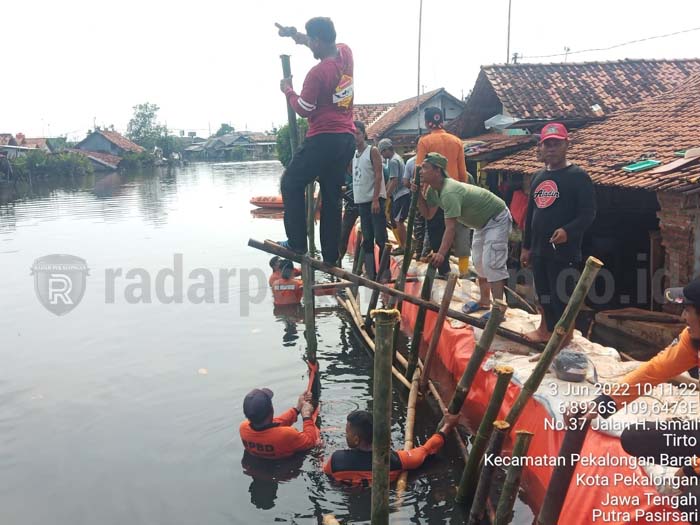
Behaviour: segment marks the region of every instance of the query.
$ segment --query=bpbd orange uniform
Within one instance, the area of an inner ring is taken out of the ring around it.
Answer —
[[[302,433],[291,426],[298,420],[299,412],[293,407],[280,415],[274,418],[270,424],[254,427],[249,420],[242,422],[239,429],[243,445],[247,452],[258,457],[270,459],[279,459],[289,457],[298,452],[305,451],[314,447],[319,441],[320,433],[312,418],[304,419]]]

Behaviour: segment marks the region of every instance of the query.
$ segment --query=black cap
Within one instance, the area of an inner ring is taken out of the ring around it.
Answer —
[[[684,287],[670,288],[665,291],[665,298],[670,303],[676,304],[700,306],[700,278],[696,278]]]
[[[261,389],[254,389],[245,396],[243,406],[243,410],[246,417],[253,423],[258,423],[264,420],[272,411],[272,402],[273,392],[267,388],[263,388]]]

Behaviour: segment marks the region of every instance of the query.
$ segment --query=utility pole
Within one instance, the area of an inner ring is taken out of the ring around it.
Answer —
[[[570,47],[566,46],[564,47],[565,53],[564,63],[565,62],[567,62],[569,51],[570,53]]]
[[[510,43],[511,21],[511,6],[512,0],[509,0],[508,5],[508,12],[507,35],[507,57],[506,64],[508,64],[510,59]]]

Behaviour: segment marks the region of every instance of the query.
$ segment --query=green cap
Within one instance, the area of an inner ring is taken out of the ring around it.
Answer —
[[[447,166],[447,158],[440,154],[436,152],[430,152],[425,156],[425,161],[443,170],[443,174]]]

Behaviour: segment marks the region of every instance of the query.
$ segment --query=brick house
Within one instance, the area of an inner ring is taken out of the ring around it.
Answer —
[[[614,297],[610,299],[611,306],[633,306],[648,307],[662,301],[658,294],[663,286],[684,284],[700,273],[700,149],[700,74],[696,74],[671,90],[621,111],[600,122],[593,123],[572,133],[569,160],[583,167],[590,175],[596,187],[599,214],[584,241],[584,251],[602,259],[615,281]],[[524,175],[526,189],[532,175],[542,168],[534,146],[491,163],[484,168],[486,172],[497,176]],[[633,164],[651,158],[653,167],[640,171]],[[652,288],[656,295],[652,301]]]

